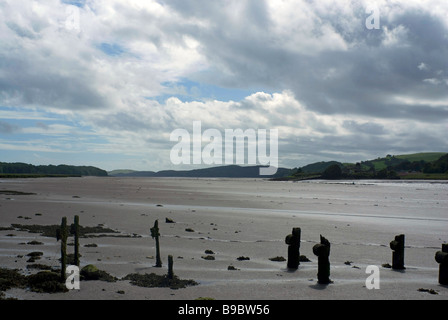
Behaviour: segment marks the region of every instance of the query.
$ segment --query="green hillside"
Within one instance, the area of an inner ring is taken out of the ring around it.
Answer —
[[[424,160],[422,161],[430,162],[438,160],[441,157],[447,153],[443,152],[428,152],[426,153],[416,153],[412,154],[398,155],[394,157],[406,160],[407,160],[411,162],[415,161],[419,161]]]
[[[326,170],[326,169],[332,165],[336,164],[342,166],[342,164],[336,161],[323,161],[319,162],[313,163],[300,168],[303,173],[321,173]]]
[[[108,171],[108,175],[114,176],[117,175],[121,175],[130,174],[137,171],[133,170],[123,169],[118,169],[116,170]]]
[[[302,180],[303,179],[315,179],[319,178],[324,179],[329,176],[346,179],[437,179],[448,180],[448,153],[438,152],[426,152],[420,153],[397,155],[387,155],[386,157],[363,161],[356,163],[342,163],[334,161],[320,162],[312,163],[300,168],[293,169],[290,175],[284,179]],[[332,174],[336,169],[338,169],[338,174]]]
[[[414,162],[424,161],[425,162],[432,162],[437,160],[446,153],[443,152],[430,152],[426,153],[419,153],[399,155],[389,155],[383,158],[378,158],[378,159],[361,162],[362,165],[366,165],[368,166],[373,165],[375,170],[381,170],[386,168],[389,166],[394,166],[399,164],[405,161]]]

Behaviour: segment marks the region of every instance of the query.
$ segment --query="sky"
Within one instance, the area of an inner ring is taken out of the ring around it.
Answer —
[[[147,170],[194,169],[208,166],[204,164],[173,164],[169,154],[176,142],[170,140],[171,131],[181,128],[193,133],[193,122],[200,121],[203,129],[215,129],[224,134],[226,129],[278,129],[278,163],[280,167],[294,168],[318,161],[356,162],[384,156],[418,152],[448,152],[448,2],[444,0],[421,1],[409,0],[382,1],[358,0],[337,1],[287,0],[76,0],[0,0],[0,161],[39,164],[93,165],[106,170],[121,169]]]

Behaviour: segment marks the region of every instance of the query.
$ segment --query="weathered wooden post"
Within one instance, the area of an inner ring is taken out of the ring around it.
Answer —
[[[162,263],[161,261],[160,254],[159,239],[160,235],[158,225],[158,220],[156,220],[154,224],[153,228],[150,229],[151,234],[152,238],[156,240],[156,263],[155,267],[162,267]]]
[[[401,270],[405,269],[404,264],[404,254],[405,238],[405,234],[401,234],[396,236],[394,240],[390,242],[390,247],[393,251],[392,258],[392,269]]]
[[[80,216],[76,215],[74,217],[74,223],[73,230],[75,243],[74,254],[74,264],[79,267],[80,266],[80,262],[79,243],[79,217]]]
[[[68,235],[67,224],[67,218],[63,216],[60,229],[58,229],[56,235],[57,241],[61,240],[61,282],[65,282],[66,278],[66,274],[67,254],[67,239]]]
[[[330,277],[330,263],[329,259],[330,251],[330,242],[320,234],[320,244],[313,245],[313,252],[318,258],[318,284],[327,284],[331,283]]]
[[[173,257],[172,255],[168,255],[168,279],[172,279],[174,278],[173,265]]]
[[[442,244],[442,250],[437,252],[436,251],[435,259],[439,264],[439,284],[446,285],[448,285],[448,244]]]
[[[292,230],[292,234],[287,235],[285,239],[285,243],[288,244],[288,255],[287,268],[292,269],[297,269],[300,264],[299,260],[300,256],[300,247],[301,233],[301,229],[299,228],[293,228]]]

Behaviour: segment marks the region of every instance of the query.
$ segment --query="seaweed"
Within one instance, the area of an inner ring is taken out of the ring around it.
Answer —
[[[41,271],[36,274],[26,276],[22,274],[16,269],[11,270],[11,269],[0,268],[0,291],[4,291],[8,290],[12,288],[19,288],[24,289],[29,288],[32,292],[47,293],[66,292],[68,291],[64,284],[60,283],[60,276],[58,273],[47,271]]]
[[[236,259],[239,261],[250,260],[250,258],[249,257],[241,256]]]
[[[15,269],[11,270],[11,269],[0,268],[0,291],[4,291],[8,290],[12,288],[25,288],[27,284],[27,277],[19,273],[19,270]]]
[[[25,192],[10,190],[0,190],[0,194],[9,195],[35,195],[36,193]]]
[[[87,280],[85,281],[93,280],[97,280],[109,282],[116,282],[117,278],[102,270],[100,270],[95,266],[90,264],[82,268],[80,272],[81,280]]]
[[[60,274],[54,272],[48,271],[41,271],[35,274],[28,276],[28,284],[31,290],[32,291],[40,293],[50,293],[67,292],[68,290],[65,285],[65,283],[61,283],[60,279]]]
[[[34,240],[26,243],[29,245],[42,245],[43,243],[39,241]]]
[[[25,267],[27,267],[27,269],[33,269],[44,270],[48,270],[48,271],[53,269],[52,267],[47,265],[41,264],[29,264]]]
[[[60,225],[32,225],[12,224],[11,226],[19,231],[27,231],[31,233],[38,233],[42,236],[56,238],[57,234],[57,230],[60,229]],[[82,237],[90,237],[90,234],[101,233],[118,233],[120,232],[109,228],[105,228],[99,225],[94,227],[89,227],[79,226],[79,235]],[[69,228],[70,231],[74,230],[74,225]],[[75,233],[69,232],[69,237]]]
[[[175,274],[171,280],[167,275],[157,275],[153,273],[147,274],[142,274],[132,273],[134,274],[129,274],[121,280],[129,280],[132,285],[143,287],[168,287],[172,289],[177,289],[184,288],[190,286],[199,285],[196,281],[190,279],[188,280],[179,279]]]
[[[275,256],[277,257],[269,258],[270,261],[282,262],[287,260],[282,256]]]

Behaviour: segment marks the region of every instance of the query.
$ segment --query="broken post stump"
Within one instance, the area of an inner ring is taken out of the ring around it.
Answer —
[[[162,264],[160,256],[160,252],[159,239],[160,235],[158,225],[158,220],[156,220],[154,224],[153,228],[150,229],[151,234],[152,238],[156,240],[156,263],[155,267],[162,267]]]
[[[448,285],[448,244],[442,244],[442,250],[437,252],[436,251],[435,259],[439,264],[439,284],[446,285]]]
[[[405,238],[405,234],[396,235],[394,240],[390,242],[390,247],[393,251],[392,258],[392,269],[399,270],[403,270],[405,269],[404,264],[404,256]]]
[[[174,278],[173,265],[173,257],[174,256],[170,255],[168,257],[168,279],[172,279]]]
[[[327,284],[331,283],[330,276],[330,263],[329,259],[330,251],[330,242],[320,234],[320,243],[313,246],[313,252],[318,258],[318,273],[317,275],[319,284]]]
[[[301,229],[299,228],[293,228],[292,230],[292,234],[287,235],[285,239],[285,243],[288,244],[288,255],[287,268],[292,269],[297,269],[300,264],[299,260],[300,256],[300,247],[301,233]]]

